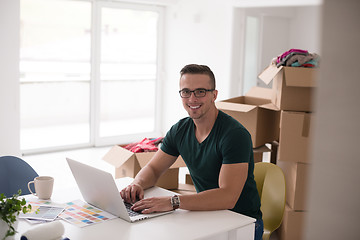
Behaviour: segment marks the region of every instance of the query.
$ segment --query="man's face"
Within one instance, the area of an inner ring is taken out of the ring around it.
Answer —
[[[189,115],[193,119],[200,119],[207,116],[206,115],[211,107],[215,107],[214,103],[216,99],[217,95],[217,90],[212,91],[208,91],[204,97],[195,97],[195,93],[191,93],[190,98],[182,98],[182,102],[185,109]],[[180,80],[180,90],[184,90],[184,89],[192,91],[196,89],[212,89],[209,76],[204,74],[184,74]]]

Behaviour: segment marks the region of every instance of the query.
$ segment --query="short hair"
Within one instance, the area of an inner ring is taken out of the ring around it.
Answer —
[[[180,77],[181,77],[185,74],[204,74],[209,76],[210,80],[210,84],[211,84],[213,89],[217,88],[216,87],[216,83],[214,74],[210,68],[208,66],[204,65],[192,64],[190,64],[183,67],[180,72]]]

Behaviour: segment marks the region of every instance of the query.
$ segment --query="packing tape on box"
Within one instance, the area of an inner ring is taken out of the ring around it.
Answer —
[[[64,234],[65,230],[63,224],[59,221],[53,221],[55,222],[44,223],[40,225],[30,229],[22,234],[21,239],[22,240],[55,240],[62,239],[62,235]]]
[[[303,126],[302,133],[302,137],[309,137],[310,129],[311,118],[311,114],[309,113],[305,113],[304,116]]]

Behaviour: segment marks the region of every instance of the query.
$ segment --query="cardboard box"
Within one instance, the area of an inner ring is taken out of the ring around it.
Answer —
[[[312,131],[314,120],[314,114],[311,113],[299,112],[281,111],[280,128],[280,136],[278,154],[278,160],[283,161],[294,162],[298,162],[309,163],[310,161],[309,155],[313,130]]]
[[[216,103],[217,108],[231,116],[241,123],[249,132],[252,138],[253,148],[255,148],[278,139],[279,135],[279,111],[268,99],[264,99],[256,97],[248,96],[241,96],[217,102]]]
[[[254,163],[261,162],[263,161],[263,154],[267,152],[271,152],[273,150],[269,149],[266,145],[263,145],[263,146],[256,148],[253,149],[254,157]]]
[[[265,88],[254,86],[244,95],[246,96],[255,97],[269,100],[271,101],[273,92],[271,88]]]
[[[193,185],[193,182],[190,174],[186,174],[185,177],[185,184]]]
[[[288,205],[292,210],[299,211],[303,211],[307,210],[307,202],[308,184],[309,172],[310,164],[302,163],[297,163],[278,161],[277,164],[283,171],[285,177],[286,185],[286,201]]]
[[[128,177],[134,178],[139,171],[149,162],[152,157],[157,152],[148,152],[134,153],[126,149],[119,145],[114,145],[107,153],[102,159],[115,167],[115,178]],[[179,182],[179,167],[185,167],[186,165],[180,155],[175,163],[160,177],[156,185],[163,188],[168,189],[177,189]]]
[[[184,183],[186,184],[179,183],[179,185],[178,189],[172,189],[172,191],[182,194],[195,194],[196,192],[195,186],[192,184],[188,184]]]
[[[304,235],[304,230],[305,222],[304,222],[307,216],[307,212],[303,211],[295,211],[290,208],[286,204],[282,223],[277,232],[279,237],[279,240],[302,240]]]
[[[272,64],[261,73],[257,76],[268,85],[273,79],[273,87],[272,85],[273,92],[271,100],[278,108],[282,110],[293,111],[312,111],[313,100],[314,90],[316,86],[316,79],[317,69],[312,68],[294,67],[286,67],[282,66],[278,68]]]

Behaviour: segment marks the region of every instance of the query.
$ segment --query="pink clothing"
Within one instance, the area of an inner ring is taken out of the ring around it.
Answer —
[[[277,61],[276,61],[278,65],[284,58],[286,58],[289,54],[294,53],[298,53],[303,55],[307,55],[308,53],[308,51],[307,50],[297,49],[291,49],[285,52],[281,55],[277,57]]]
[[[131,143],[124,147],[125,148],[128,150],[136,153],[141,152],[157,151],[158,149],[157,147],[160,142],[162,142],[163,138],[164,137],[158,137],[160,138],[152,139],[144,138],[143,140],[137,143]]]

